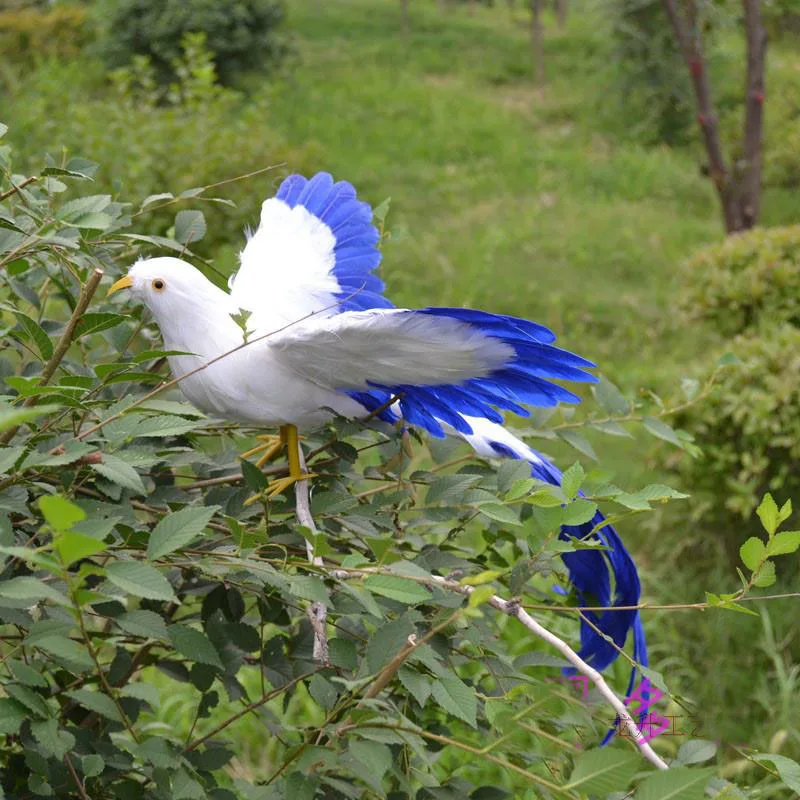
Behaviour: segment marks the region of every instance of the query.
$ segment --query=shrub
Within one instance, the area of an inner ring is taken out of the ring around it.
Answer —
[[[703,454],[698,459],[683,461],[681,470],[685,481],[710,498],[705,511],[705,519],[722,536],[731,555],[735,555],[738,547],[759,525],[752,514],[764,492],[769,491],[782,498],[800,496],[800,473],[796,466],[800,457],[800,355],[800,330],[790,323],[750,328],[727,345],[739,361],[720,372],[715,391],[704,402],[694,406],[677,420],[678,425],[692,433]]]
[[[578,755],[575,734],[596,743],[612,720],[550,681],[562,662],[486,601],[497,590],[528,603],[553,603],[552,626],[577,639],[577,622],[566,597],[551,591],[567,544],[556,537],[561,521],[594,514],[592,501],[574,498],[585,476],[577,464],[564,477],[566,497],[533,485],[528,464],[508,461],[498,469],[476,459],[467,465],[453,442],[418,443],[411,472],[402,430],[388,426],[370,430],[345,422],[309,436],[310,468],[317,474],[312,509],[321,532],[296,524],[294,504],[283,500],[245,505],[246,497],[265,488],[266,475],[237,457],[254,431],[204,417],[163,385],[165,355],[146,316],[97,290],[99,280],[118,276],[146,246],[149,252],[185,250],[187,223],[197,237],[205,228],[199,209],[181,210],[173,239],[151,237],[130,204],[92,190],[96,166],[82,158],[59,162],[27,177],[12,166],[9,147],[0,145],[0,269],[10,277],[3,285],[3,394],[0,398],[0,639],[3,693],[0,699],[0,786],[8,797],[237,800],[295,798],[539,796],[539,789],[580,798],[627,788],[639,762],[625,745]],[[627,511],[676,494],[657,486],[632,495],[607,485],[604,493]],[[686,768],[643,777],[651,796],[679,790]],[[329,661],[314,651],[320,642],[307,612],[328,612]],[[326,565],[350,571],[344,577],[307,558],[307,547]],[[598,785],[590,781],[611,762],[618,767]],[[627,404],[606,386],[606,405]],[[450,588],[433,580],[433,572],[451,576]],[[477,586],[469,601],[456,589]]]
[[[93,29],[87,22],[85,10],[79,6],[56,6],[46,10],[28,8],[0,11],[0,45],[4,58],[16,66],[27,68],[46,58],[68,59],[74,57],[92,37]]]
[[[13,98],[12,116],[19,121],[10,135],[30,148],[57,151],[60,145],[72,152],[93,152],[102,166],[95,178],[103,190],[142,198],[171,189],[175,194],[220,180],[220,176],[245,174],[284,162],[301,171],[306,168],[311,148],[290,148],[272,128],[267,100],[262,96],[246,98],[235,90],[216,85],[214,66],[199,34],[185,38],[183,56],[174,63],[176,79],[170,86],[160,87],[147,57],[137,57],[132,64],[113,73],[111,87],[104,87],[102,71],[87,58],[72,63],[43,65],[23,82]],[[225,197],[237,203],[235,210],[218,204],[209,210],[211,235],[201,246],[215,247],[225,241],[239,241],[243,227],[257,221],[261,202],[271,191],[277,178],[267,172],[258,183],[234,184],[225,188]],[[166,215],[150,222],[151,230],[165,231],[172,219]]]
[[[174,63],[181,55],[182,42],[187,33],[203,33],[223,84],[230,84],[236,75],[251,70],[262,69],[278,60],[285,50],[275,31],[285,15],[280,0],[112,0],[104,12],[108,18],[103,48],[110,64],[117,67],[129,64],[137,54],[150,57],[160,82],[166,83],[175,78]]]
[[[723,335],[731,336],[759,327],[761,323],[785,322],[800,326],[800,225],[780,228],[758,229],[728,237],[721,243],[704,248],[686,262],[681,269],[682,287],[681,307],[694,319],[705,320]]]

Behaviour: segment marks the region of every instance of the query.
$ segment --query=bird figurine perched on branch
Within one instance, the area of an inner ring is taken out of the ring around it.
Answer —
[[[290,474],[268,487],[273,496],[305,477],[301,467],[297,430],[314,429],[337,415],[355,419],[374,415],[390,422],[404,421],[436,436],[459,435],[483,457],[520,459],[530,463],[532,477],[559,486],[562,475],[554,465],[504,428],[501,410],[528,417],[526,406],[550,407],[579,401],[579,397],[552,380],[595,382],[590,361],[554,346],[555,335],[542,325],[508,316],[460,308],[398,309],[383,295],[384,283],[374,273],[380,262],[379,237],[369,204],[358,200],[352,185],[322,172],[309,179],[294,174],[283,181],[275,197],[263,202],[260,225],[241,252],[241,265],[226,294],[189,263],[176,258],[154,258],[138,262],[110,290],[128,289],[154,313],[167,349],[187,353],[169,356],[170,366],[186,397],[200,409],[230,420],[280,429],[280,433],[246,455],[264,450],[260,464],[286,446]],[[646,667],[647,651],[638,609],[640,585],[635,565],[613,527],[598,513],[585,524],[561,528],[561,539],[588,539],[602,544],[605,549],[581,549],[561,554],[580,604],[621,609],[583,612],[580,656],[599,671],[612,664],[632,631],[634,661]],[[636,682],[634,668],[628,694]]]

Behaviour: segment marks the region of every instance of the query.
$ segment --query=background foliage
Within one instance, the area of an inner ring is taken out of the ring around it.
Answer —
[[[296,759],[266,790],[245,787],[270,776],[332,713],[306,680],[288,688],[258,662],[289,663],[292,676],[308,664],[307,600],[319,585],[331,596],[332,613],[350,621],[334,635],[355,643],[357,671],[369,668],[363,637],[407,613],[421,633],[457,609],[462,614],[430,642],[440,663],[474,694],[478,731],[432,695],[422,706],[397,674],[376,714],[402,713],[428,731],[482,749],[513,729],[514,734],[490,752],[562,786],[575,779],[574,745],[593,746],[609,715],[555,683],[559,667],[517,624],[481,607],[459,609],[389,597],[354,579],[345,584],[376,603],[381,616],[346,606],[350,590],[309,570],[291,506],[273,507],[269,542],[284,548],[279,561],[265,542],[264,510],[241,510],[241,466],[234,456],[251,443],[250,435],[198,417],[173,394],[134,408],[87,439],[92,448],[77,459],[51,450],[75,434],[73,419],[108,416],[120,397],[141,397],[162,368],[157,355],[135,362],[160,341],[148,322],[95,294],[90,310],[114,325],[82,334],[47,389],[34,386],[51,345],[55,349],[78,291],[95,265],[117,276],[140,252],[181,252],[190,218],[175,212],[205,213],[207,236],[188,245],[220,284],[234,266],[243,226],[255,224],[260,203],[286,171],[328,169],[353,181],[373,204],[393,196],[383,271],[394,301],[411,305],[463,303],[535,318],[559,330],[561,341],[598,361],[621,387],[625,405],[604,409],[589,397],[582,415],[536,419],[522,433],[547,437],[545,449],[567,466],[577,458],[567,439],[579,442],[590,492],[612,482],[631,491],[650,483],[667,483],[693,496],[619,523],[644,572],[645,597],[650,603],[715,602],[738,588],[728,562],[758,529],[748,512],[771,485],[781,505],[792,496],[791,456],[776,422],[793,431],[792,329],[762,330],[763,317],[792,302],[771,283],[796,260],[790,232],[760,233],[742,257],[705,254],[695,277],[723,275],[717,288],[695,288],[680,266],[697,247],[720,239],[718,216],[692,144],[663,146],[620,114],[613,79],[620,67],[604,6],[576,4],[563,31],[545,15],[549,86],[539,91],[530,82],[526,29],[505,5],[441,11],[434,3],[411,3],[412,27],[404,39],[398,3],[380,0],[292,2],[285,30],[294,39],[294,54],[278,71],[240,75],[236,91],[216,85],[207,49],[189,38],[172,82],[164,87],[141,60],[109,79],[92,46],[66,62],[46,39],[31,69],[16,57],[1,69],[15,157],[3,180],[41,174],[46,164],[91,175],[93,182],[54,173],[3,200],[0,211],[30,234],[22,257],[17,232],[1,223],[5,377],[8,403],[26,402],[19,392],[42,392],[39,403],[66,403],[8,441],[15,484],[4,487],[14,534],[42,549],[52,571],[18,552],[7,554],[5,578],[39,576],[68,600],[23,595],[5,603],[25,633],[44,619],[64,622],[58,634],[87,654],[70,591],[89,591],[82,613],[102,667],[69,665],[36,644],[7,656],[3,682],[24,687],[3,699],[18,738],[7,738],[5,754],[20,781],[30,773],[69,792],[76,786],[56,742],[49,751],[33,731],[68,743],[78,777],[124,792],[125,771],[148,770],[154,781],[187,781],[170,792],[227,791],[260,798],[297,770],[298,792],[323,776],[350,782],[368,756],[355,729],[325,743],[336,764]],[[796,600],[751,603],[759,617],[723,611],[645,612],[655,670],[664,676],[672,696],[666,713],[685,714],[698,736],[722,742],[713,760],[717,774],[768,797],[792,796],[780,777],[800,755]],[[352,450],[392,436],[344,428],[310,441],[345,440],[317,456],[333,476],[314,493],[343,501],[391,482],[394,489],[315,510],[337,560],[352,549],[375,561],[390,528],[363,529],[362,514],[383,509],[403,531],[404,561],[417,562],[430,545],[463,562],[465,573],[505,569],[530,547],[542,548],[529,584],[537,603],[556,601],[545,565],[559,565],[536,521],[537,508],[500,491],[496,469],[474,461],[431,471],[466,452],[444,453],[416,442],[411,464],[395,438],[352,459]],[[797,221],[792,135],[796,48],[787,32],[769,48],[765,226]],[[436,779],[420,796],[446,796],[489,785],[545,797],[549,790],[486,758],[428,739],[423,768]],[[157,629],[123,629],[114,620],[143,610],[204,635],[222,661],[211,686],[193,683],[201,671]],[[63,533],[104,537],[103,549],[66,569],[38,498],[53,491],[80,505],[88,516]],[[220,507],[202,535],[155,559],[146,545],[159,518],[184,508]],[[714,38],[714,78],[725,119],[739,114],[741,43],[722,27]],[[181,756],[181,749],[243,711],[249,702],[227,692],[234,677],[255,703],[274,687],[285,690],[209,739],[234,753],[224,765],[204,770]],[[121,746],[125,725],[66,693],[78,688],[118,699],[141,739],[165,737],[165,759]],[[160,572],[181,604],[142,597],[108,579],[109,566],[127,560]],[[740,281],[761,285],[770,310],[736,339],[724,311]],[[272,610],[262,616],[263,584],[228,581],[226,546],[292,580],[266,590]],[[410,763],[418,780],[423,750],[381,736],[393,759],[382,787],[398,786]],[[353,661],[320,676],[337,691],[337,708],[353,711]],[[670,409],[689,403],[674,434],[652,425],[673,444],[641,435],[646,416],[668,421],[653,393]],[[707,319],[686,324],[684,295],[715,297]],[[797,555],[778,560],[776,593],[796,588]],[[425,509],[427,487],[435,474],[457,482],[452,494]],[[153,496],[116,484],[106,473],[125,463]],[[228,628],[238,622],[258,631],[261,650],[246,651],[238,642]],[[543,617],[572,642],[577,627],[571,611]],[[484,515],[482,501],[522,516],[522,527]],[[110,667],[152,643],[130,678]],[[686,736],[654,740],[665,757],[677,755]],[[243,616],[222,599],[236,588],[246,602]],[[284,162],[287,166],[235,183],[227,179]],[[490,720],[497,692],[509,686],[503,713]],[[410,668],[430,683],[438,672],[413,662]],[[46,716],[35,717],[32,699],[26,687],[45,702]],[[622,692],[627,668],[622,663],[610,678]],[[492,585],[509,595],[511,576],[506,571]],[[741,363],[718,368],[718,358],[730,350]],[[26,684],[17,661],[41,673]],[[521,723],[506,720],[541,701]],[[230,475],[238,481],[184,488]],[[562,725],[577,718],[583,740]],[[67,202],[97,198],[61,213]],[[158,662],[182,662],[187,674]],[[99,671],[114,679],[106,692]]]

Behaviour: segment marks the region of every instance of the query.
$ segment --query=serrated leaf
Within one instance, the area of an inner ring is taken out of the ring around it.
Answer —
[[[67,531],[59,534],[55,537],[54,546],[64,565],[68,567],[77,561],[106,550],[106,544],[96,538],[74,531]]]
[[[166,625],[162,617],[153,611],[141,609],[127,612],[114,618],[114,622],[123,630],[132,635],[156,639],[164,641],[169,639]]]
[[[440,502],[455,504],[461,502],[467,491],[477,485],[482,479],[481,475],[468,474],[442,476],[438,478],[429,485],[425,501],[429,504]]]
[[[522,524],[517,513],[513,508],[497,503],[485,503],[480,506],[480,512],[488,518],[505,524],[517,526]]]
[[[649,432],[658,438],[678,446],[682,446],[682,443],[673,428],[672,428],[661,420],[653,417],[645,417],[642,422],[644,428]]]
[[[583,792],[604,796],[614,791],[625,791],[638,766],[639,756],[626,751],[602,749],[588,751],[577,758],[568,784],[562,788],[566,791],[579,789]]]
[[[47,689],[49,686],[47,679],[39,672],[23,662],[15,659],[8,658],[4,661],[10,669],[13,675],[16,680],[29,686],[34,686]]]
[[[67,692],[68,696],[84,707],[109,719],[116,722],[123,722],[122,717],[114,701],[107,695],[100,692],[82,688]]]
[[[522,478],[514,482],[504,497],[504,501],[508,503],[517,501],[527,496],[536,484],[535,480],[531,478]]]
[[[177,650],[191,661],[212,666],[222,670],[223,665],[216,649],[209,639],[200,631],[183,624],[177,623],[169,626],[168,633],[170,639]]]
[[[175,601],[176,597],[172,588],[164,575],[152,566],[134,561],[120,561],[110,564],[106,569],[106,574],[109,581],[128,593],[136,596],[154,600]]]
[[[0,411],[0,432],[17,426],[38,418],[38,417],[52,413],[60,409],[62,406],[58,404],[48,404],[29,408],[24,408],[9,410],[4,409]]]
[[[751,571],[755,571],[765,554],[766,548],[764,543],[761,539],[754,537],[750,537],[740,548],[739,553],[742,561]]]
[[[577,450],[588,457],[594,460],[598,460],[595,452],[588,440],[583,435],[571,430],[562,430],[557,432],[558,436],[564,441]]]
[[[567,500],[572,500],[577,494],[582,485],[585,478],[585,472],[580,462],[576,462],[563,473],[561,483],[562,490]]]
[[[163,200],[171,200],[175,199],[173,194],[170,192],[161,192],[163,193],[152,194],[146,197],[142,203],[139,209],[145,209],[149,205],[156,202]]]
[[[688,765],[707,761],[715,756],[717,749],[717,745],[713,742],[705,740],[692,740],[685,743],[680,747],[677,758],[680,763],[684,765]]]
[[[621,416],[629,414],[632,408],[632,405],[616,385],[602,375],[600,381],[592,387],[592,391],[597,402],[609,415]]]
[[[432,683],[432,697],[446,711],[464,721],[472,727],[477,727],[476,719],[477,709],[477,700],[474,690],[468,686],[453,673],[445,673]]]
[[[94,667],[94,662],[86,650],[70,639],[65,636],[54,634],[37,637],[34,646],[45,651],[62,663],[68,666],[71,671],[77,673]]]
[[[0,698],[0,734],[7,734],[12,735],[18,733],[21,726],[24,721],[29,718],[29,713],[26,708],[15,701],[8,698]]]
[[[6,694],[19,703],[23,705],[32,713],[38,717],[45,718],[52,716],[52,713],[42,696],[27,686],[13,683],[5,683],[3,688]]]
[[[154,560],[173,552],[187,544],[202,534],[205,528],[220,506],[209,507],[187,507],[167,515],[160,520],[150,535],[147,548],[147,555],[149,559]]]
[[[402,665],[398,671],[398,677],[401,683],[416,701],[420,707],[424,706],[431,694],[431,680],[426,676],[408,666]]]
[[[170,415],[142,417],[130,434],[135,438],[157,438],[182,435],[192,431],[203,425],[203,421],[194,419],[189,420]]]
[[[184,210],[178,212],[175,219],[175,240],[184,245],[197,242],[205,236],[206,230],[206,224],[204,216],[201,211],[194,209]]]
[[[94,333],[112,328],[128,320],[129,317],[115,313],[105,312],[93,312],[82,315],[75,329],[75,338],[79,338]]]
[[[770,493],[766,493],[763,498],[756,511],[766,532],[771,536],[775,533],[779,523],[779,511],[776,503]]]
[[[368,576],[364,582],[364,588],[373,593],[409,605],[414,605],[430,601],[431,593],[425,586],[404,578],[382,575]]]
[[[35,343],[41,357],[44,360],[50,359],[53,353],[53,346],[50,338],[41,326],[32,318],[20,311],[14,309],[14,314],[20,326],[24,332],[27,338]]]
[[[787,757],[775,754],[756,754],[750,757],[756,761],[766,761],[771,762],[778,772],[785,785],[796,792],[800,793],[800,764]]]
[[[59,605],[69,606],[70,602],[64,595],[52,586],[35,577],[29,576],[18,576],[8,580],[0,582],[0,598],[30,602],[31,605],[45,600],[49,600]]]
[[[392,753],[389,747],[383,744],[362,739],[350,739],[348,747],[351,754],[369,773],[372,785],[379,789],[384,775],[388,772],[392,765]]]
[[[103,462],[89,465],[92,469],[112,482],[143,496],[147,491],[140,476],[134,468],[118,457],[108,454],[103,454]]]
[[[85,511],[74,503],[59,495],[46,495],[39,498],[39,507],[46,521],[55,531],[62,532],[68,530],[76,523],[86,518]]]
[[[800,549],[800,531],[785,531],[776,533],[772,539],[767,543],[767,554],[770,556],[789,554],[794,552]]]
[[[757,575],[753,582],[756,587],[765,588],[773,585],[776,581],[776,571],[774,561],[766,560],[761,566]]]
[[[31,731],[34,737],[46,753],[59,761],[63,760],[66,753],[70,752],[75,745],[75,738],[70,732],[60,729],[56,718],[44,721],[36,721],[31,723]]]
[[[563,519],[562,524],[572,526],[581,525],[592,520],[597,511],[597,505],[587,500],[579,498],[566,506],[563,510]]]
[[[104,758],[97,754],[90,754],[80,757],[81,767],[83,773],[85,777],[95,777],[101,774],[105,766]]]
[[[26,448],[22,446],[16,446],[14,447],[0,447],[0,474],[4,474],[11,470],[11,469],[23,454]]]
[[[672,767],[670,769],[652,774],[640,784],[636,796],[637,800],[703,800],[705,787],[714,772],[712,768],[696,769],[691,769],[687,767]]]
[[[410,635],[415,631],[414,626],[406,614],[378,628],[368,641],[366,651],[366,659],[368,667],[371,672],[376,672],[405,646]]]

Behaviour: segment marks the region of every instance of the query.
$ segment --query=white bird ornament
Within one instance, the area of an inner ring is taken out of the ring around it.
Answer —
[[[591,362],[554,346],[555,334],[539,324],[513,317],[460,308],[397,309],[382,295],[384,284],[373,273],[382,258],[369,204],[359,201],[352,185],[321,172],[310,179],[290,175],[262,206],[260,225],[241,252],[241,265],[226,294],[187,261],[166,257],[141,260],[110,288],[110,294],[126,287],[153,312],[167,349],[190,354],[169,356],[170,367],[185,396],[200,409],[230,420],[281,429],[280,442],[270,441],[246,455],[265,449],[261,463],[287,444],[290,475],[270,488],[274,495],[301,478],[297,431],[316,428],[337,415],[359,419],[374,414],[388,421],[403,420],[439,437],[452,433],[462,436],[484,457],[528,460],[534,477],[559,486],[561,477],[557,468],[504,428],[500,409],[528,416],[526,407],[580,402],[576,395],[551,380],[596,381]],[[581,605],[636,607],[641,592],[635,566],[615,531],[599,513],[584,525],[561,528],[561,536],[598,539],[608,550],[583,549],[562,554]],[[581,656],[598,669],[609,666],[633,629],[635,661],[647,665],[645,641],[638,610],[587,612],[581,627]],[[247,345],[235,315],[247,311]]]

